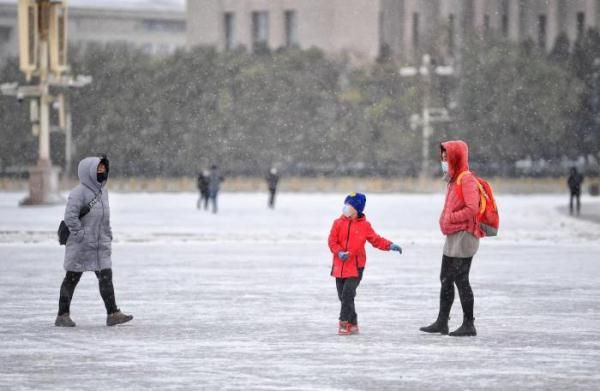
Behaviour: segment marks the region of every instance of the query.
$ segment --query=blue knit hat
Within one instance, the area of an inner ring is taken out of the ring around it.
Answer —
[[[344,202],[344,204],[348,204],[352,206],[358,213],[358,214],[362,214],[364,210],[366,202],[366,197],[364,194],[360,193],[350,193],[346,198]]]

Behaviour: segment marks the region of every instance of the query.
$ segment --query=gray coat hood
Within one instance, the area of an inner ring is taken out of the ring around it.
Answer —
[[[87,187],[95,192],[99,191],[106,185],[106,180],[100,184],[97,180],[97,168],[101,161],[101,158],[97,157],[88,157],[79,162],[78,169],[78,176],[81,183]]]

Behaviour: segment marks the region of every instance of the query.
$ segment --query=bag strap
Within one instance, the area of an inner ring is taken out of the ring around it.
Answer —
[[[468,171],[464,171],[459,174],[455,181],[456,185],[456,191],[460,198],[464,200],[462,189],[462,179],[463,179],[465,175],[470,174],[470,171],[466,170]]]
[[[475,178],[479,190],[480,196],[480,201],[479,216],[482,216],[485,212],[487,205],[487,194],[485,190],[481,184],[480,181]],[[456,190],[460,198],[464,201],[464,198],[462,188],[462,179],[468,174],[474,175],[468,170],[460,173],[456,180]]]
[[[97,194],[96,194],[94,198],[87,204],[87,209],[82,209],[82,211],[80,214],[79,218],[83,217],[89,213],[93,207],[99,200],[102,194],[101,192]]]

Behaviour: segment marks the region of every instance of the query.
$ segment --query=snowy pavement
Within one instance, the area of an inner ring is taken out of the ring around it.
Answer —
[[[483,389],[597,389],[600,372],[600,225],[567,217],[560,210],[566,200],[559,196],[499,196],[502,220],[501,237],[484,240],[471,272],[479,337],[466,339],[421,334],[417,328],[434,320],[438,303],[438,278],[443,238],[436,226],[442,195],[368,195],[366,212],[377,232],[402,245],[405,253],[401,256],[368,248],[368,266],[356,300],[362,334],[348,337],[336,336],[338,305],[334,281],[328,276],[331,259],[325,240],[332,221],[341,211],[343,194],[282,194],[276,211],[267,210],[265,194],[222,194],[220,215],[196,211],[194,194],[111,194],[111,210],[114,233],[113,262],[117,300],[122,310],[135,314],[132,323],[114,328],[104,327],[105,315],[94,274],[83,276],[72,303],[72,315],[78,326],[73,329],[54,328],[64,249],[56,244],[55,233],[64,207],[16,208],[22,194],[0,192],[0,390],[101,389],[239,389],[312,390]],[[451,328],[457,327],[462,317],[458,297],[452,312]],[[585,197],[583,202],[597,206],[600,201]]]

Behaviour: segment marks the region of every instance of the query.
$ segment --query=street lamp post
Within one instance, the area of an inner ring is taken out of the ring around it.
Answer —
[[[421,67],[418,68],[414,67],[404,67],[400,68],[400,75],[403,77],[411,77],[420,76],[424,86],[422,109],[421,114],[414,114],[411,118],[411,127],[413,130],[420,126],[422,127],[422,157],[420,177],[425,179],[431,175],[430,166],[430,139],[433,134],[433,129],[432,124],[436,123],[449,122],[450,118],[446,108],[435,108],[431,107],[431,92],[432,74],[443,76],[449,76],[454,74],[454,69],[450,66],[433,66],[430,56],[427,54],[423,56]]]
[[[56,104],[61,118],[60,128],[70,133],[64,118],[71,118],[65,103],[64,95],[54,96],[50,94],[50,87],[74,88],[83,87],[91,82],[91,77],[81,76],[74,78],[66,74],[69,70],[67,62],[67,0],[19,0],[19,43],[20,69],[25,75],[28,81],[37,76],[37,84],[21,86],[16,83],[5,83],[0,86],[0,94],[16,96],[20,102],[30,97],[30,109],[33,133],[39,137],[37,165],[30,169],[29,184],[29,195],[21,201],[21,205],[38,205],[59,203],[63,201],[59,193],[58,178],[59,169],[52,165],[50,153],[50,104]]]

